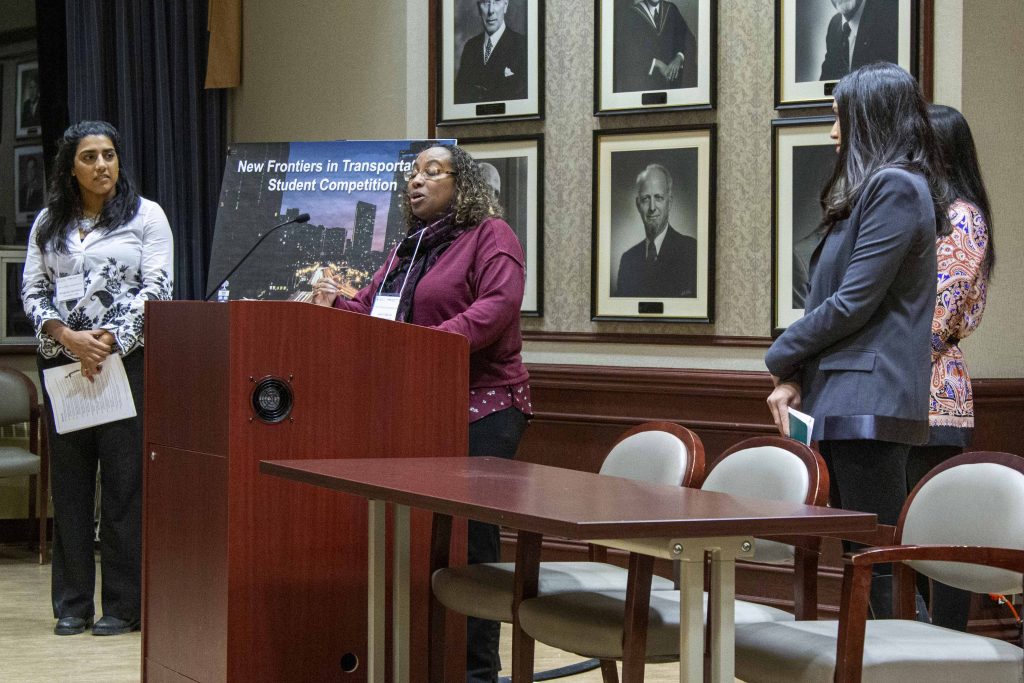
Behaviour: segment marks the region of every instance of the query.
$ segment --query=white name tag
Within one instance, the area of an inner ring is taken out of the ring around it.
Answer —
[[[84,277],[82,273],[65,276],[57,279],[56,284],[56,298],[58,302],[81,299],[84,294]]]
[[[400,296],[396,295],[390,295],[378,294],[375,298],[371,313],[372,317],[380,318],[395,321],[400,300]]]

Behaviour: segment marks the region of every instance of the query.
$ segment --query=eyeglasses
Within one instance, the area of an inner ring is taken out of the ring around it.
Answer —
[[[402,174],[407,183],[412,181],[418,176],[422,176],[424,180],[431,181],[437,181],[446,176],[453,176],[457,175],[457,171],[447,171],[436,168],[428,168],[424,170],[418,171],[411,169]]]
[[[482,10],[491,8],[491,7],[503,4],[506,0],[478,0],[477,3],[478,7]]]

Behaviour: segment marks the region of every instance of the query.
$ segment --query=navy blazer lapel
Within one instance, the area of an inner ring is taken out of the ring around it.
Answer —
[[[824,245],[827,238],[835,226],[823,230],[819,228],[820,236],[810,258],[808,265],[808,284],[810,281],[811,273],[813,272],[819,258]]]

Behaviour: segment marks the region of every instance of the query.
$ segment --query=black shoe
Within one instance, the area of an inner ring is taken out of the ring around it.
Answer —
[[[92,626],[92,634],[95,636],[104,636],[125,634],[134,631],[139,630],[140,624],[138,620],[127,621],[113,616],[103,616]]]
[[[74,635],[83,633],[92,623],[92,618],[68,617],[63,617],[58,619],[54,629],[54,634],[59,636]]]

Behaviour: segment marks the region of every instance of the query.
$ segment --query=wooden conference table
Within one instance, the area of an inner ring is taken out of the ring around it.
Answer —
[[[735,559],[751,556],[753,536],[799,534],[833,534],[874,530],[876,515],[834,509],[731,496],[724,494],[648,483],[554,467],[489,457],[389,458],[260,461],[260,472],[368,498],[369,504],[369,596],[367,677],[375,683],[384,683],[385,607],[385,505],[394,505],[393,533],[392,668],[394,681],[404,683],[409,679],[408,644],[409,622],[409,506],[434,513],[431,571],[447,564],[452,515],[497,524],[517,530],[515,605],[536,593],[542,535],[592,541],[630,551],[631,567],[637,558],[651,556],[680,560],[680,681],[700,681],[703,677],[703,593],[705,552],[711,553],[710,680],[730,683],[734,680],[733,617]],[[513,682],[522,683],[532,680],[533,641],[513,624]],[[444,681],[443,652],[437,652],[438,632],[443,633],[443,609],[433,600],[431,615],[430,681]],[[643,680],[643,657],[624,658],[623,682]]]

